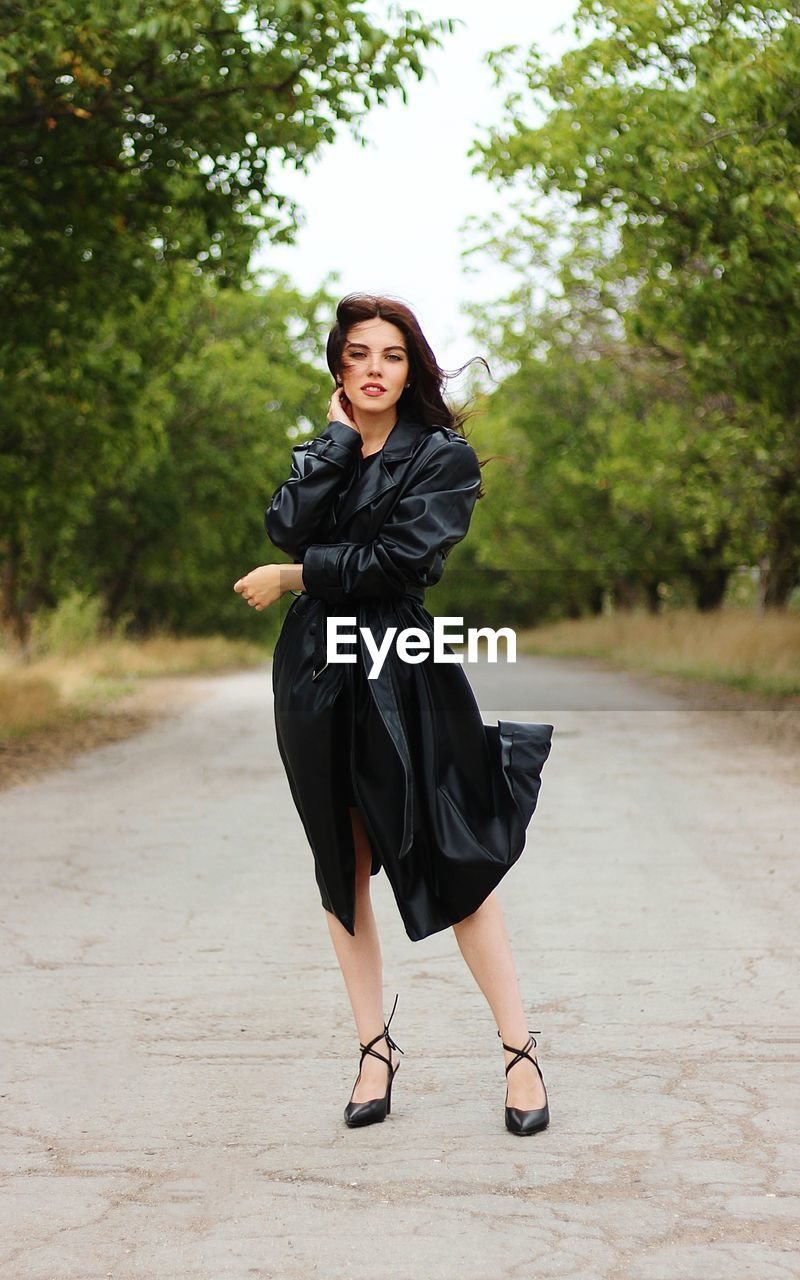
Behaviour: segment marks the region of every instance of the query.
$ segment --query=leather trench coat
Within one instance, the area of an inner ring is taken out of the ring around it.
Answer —
[[[372,662],[358,627],[370,627],[374,644],[382,645],[387,628],[414,627],[433,637],[433,618],[424,607],[425,588],[440,580],[449,550],[466,535],[480,484],[479,460],[467,439],[448,427],[426,427],[402,410],[378,457],[362,460],[360,435],[344,422],[332,421],[318,436],[293,448],[291,475],[272,493],[263,520],[270,541],[302,565],[305,590],[294,594],[274,650],[272,674],[277,742],[293,799],[311,847],[322,905],[355,935],[355,858],[347,797],[351,786],[372,846],[372,874],[385,867],[408,937],[417,941],[472,914],[520,856],[541,786],[541,770],[550,750],[553,725],[501,721],[486,726],[461,663],[435,663],[431,652],[421,662],[405,662],[392,644],[379,675],[367,679]],[[357,657],[354,663],[329,662],[324,640],[328,615],[356,619],[340,629],[356,640],[342,650]]]

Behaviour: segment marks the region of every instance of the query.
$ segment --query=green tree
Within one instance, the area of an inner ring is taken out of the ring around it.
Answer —
[[[422,54],[454,25],[447,19],[424,24],[414,10],[395,9],[385,25],[368,18],[360,0],[337,0],[320,8],[305,0],[241,3],[236,0],[84,0],[5,5],[0,8],[0,560],[0,620],[8,636],[24,649],[33,608],[53,601],[101,496],[116,493],[171,458],[172,366],[183,358],[185,335],[174,327],[185,306],[185,269],[228,288],[247,284],[250,255],[260,237],[291,242],[297,226],[297,209],[280,191],[280,171],[287,163],[301,168],[347,124],[356,133],[365,113],[395,90],[406,96],[405,80],[423,75]],[[108,543],[110,607],[128,594]],[[144,550],[128,548],[138,565]]]
[[[423,24],[414,11],[399,11],[390,31],[368,19],[359,0],[335,0],[320,7],[303,0],[182,0],[178,3],[155,0],[51,0],[46,4],[4,3],[0,17],[0,280],[19,341],[26,336],[26,318],[37,338],[43,327],[96,308],[118,287],[128,296],[148,290],[148,267],[165,261],[190,260],[206,271],[230,280],[244,276],[257,236],[290,241],[296,228],[296,206],[279,191],[280,169],[288,164],[301,168],[334,138],[339,123],[357,125],[370,108],[397,89],[405,96],[405,76],[424,74],[420,54],[453,25],[445,19]]]
[[[763,538],[769,561],[766,604],[782,608],[800,572],[800,376],[800,93],[800,19],[796,4],[746,3],[731,0],[663,0],[657,5],[636,0],[582,0],[576,12],[575,34],[584,43],[550,66],[534,47],[519,59],[518,50],[498,50],[490,57],[498,75],[520,76],[507,97],[508,121],[475,147],[479,167],[500,182],[526,183],[539,199],[559,206],[575,244],[594,242],[592,269],[597,301],[621,315],[630,341],[645,344],[678,364],[699,405],[716,396],[727,405],[728,445],[738,438],[740,452],[722,472],[737,474],[745,464],[767,496],[765,528],[751,528],[751,548]],[[525,118],[527,103],[544,113],[540,124]]]
[[[185,632],[239,631],[249,635],[253,621],[232,591],[232,582],[265,557],[263,510],[272,491],[284,477],[292,439],[320,429],[329,377],[319,369],[318,354],[323,339],[321,321],[334,302],[322,292],[305,299],[281,276],[267,289],[223,290],[188,279],[182,296],[171,295],[171,323],[183,338],[173,366],[161,382],[166,396],[162,450],[143,465],[96,492],[90,525],[76,533],[83,562],[76,568],[82,580],[90,579],[106,601],[110,621],[126,614],[140,633],[159,625]]]
[[[474,327],[490,344],[491,356],[504,370],[499,386],[486,399],[485,415],[478,430],[482,443],[511,457],[505,478],[496,480],[494,466],[487,471],[487,502],[479,507],[475,522],[481,558],[489,563],[502,545],[504,559],[520,566],[509,607],[537,616],[578,615],[599,610],[607,593],[622,607],[639,602],[656,611],[666,588],[680,584],[680,595],[693,595],[700,609],[719,605],[731,570],[751,554],[753,528],[765,512],[764,488],[746,464],[748,429],[721,396],[698,401],[683,370],[658,352],[627,342],[613,316],[603,312],[591,290],[587,292],[576,273],[566,294],[543,299],[523,281],[503,303],[473,308]]]

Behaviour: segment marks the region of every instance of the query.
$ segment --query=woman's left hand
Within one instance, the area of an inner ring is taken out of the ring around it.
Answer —
[[[280,578],[280,566],[276,564],[271,564],[257,567],[241,578],[235,583],[233,589],[241,594],[250,606],[260,611],[277,601],[283,594]]]

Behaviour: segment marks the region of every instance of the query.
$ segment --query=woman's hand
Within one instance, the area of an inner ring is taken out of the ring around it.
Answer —
[[[345,395],[342,387],[336,387],[329,404],[327,419],[330,422],[335,420],[344,422],[360,434],[359,429],[351,416],[351,408],[350,401]]]
[[[260,611],[277,601],[290,587],[285,574],[281,583],[281,566],[276,563],[257,567],[241,578],[235,583],[233,589],[242,595],[249,605]]]

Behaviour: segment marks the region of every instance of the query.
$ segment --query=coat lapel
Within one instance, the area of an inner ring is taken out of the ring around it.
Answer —
[[[351,483],[339,500],[334,516],[336,527],[341,528],[359,511],[366,506],[374,504],[388,491],[397,486],[401,469],[398,464],[412,456],[421,438],[423,427],[405,414],[400,414],[377,459],[369,465],[363,475],[355,475]]]

